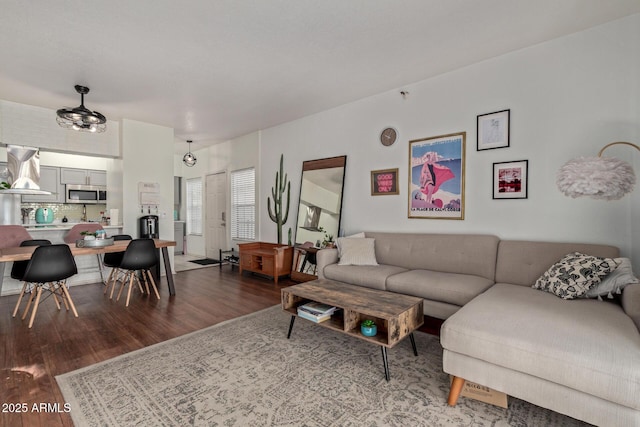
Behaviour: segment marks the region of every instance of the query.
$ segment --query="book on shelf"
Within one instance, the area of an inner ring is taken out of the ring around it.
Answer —
[[[297,311],[299,317],[301,317],[314,322],[319,323],[330,319],[331,318],[331,314],[326,314],[320,315],[311,313],[299,307]]]
[[[315,302],[309,302],[298,307],[298,308],[309,312],[309,313],[322,315],[329,314],[333,314],[337,307],[321,303]]]

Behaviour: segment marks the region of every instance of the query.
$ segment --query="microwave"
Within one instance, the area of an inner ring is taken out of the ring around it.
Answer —
[[[86,185],[68,185],[66,187],[66,203],[85,204],[106,204],[107,198],[107,194],[106,187]]]

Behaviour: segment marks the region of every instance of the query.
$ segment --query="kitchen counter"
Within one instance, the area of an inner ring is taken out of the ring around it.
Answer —
[[[84,223],[73,223],[69,222],[67,223],[63,223],[41,224],[23,224],[23,225],[27,231],[34,231],[57,230],[69,230],[74,226],[80,224],[86,224]],[[102,226],[105,230],[114,229],[119,229],[123,227],[122,225],[104,225]],[[88,224],[97,224],[95,223],[85,223]]]

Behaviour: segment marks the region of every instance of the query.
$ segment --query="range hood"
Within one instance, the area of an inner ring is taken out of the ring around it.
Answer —
[[[40,170],[39,149],[34,147],[7,145],[7,171],[0,171],[2,174],[2,180],[6,180],[11,186],[11,189],[0,190],[0,194],[42,195],[50,195],[51,193],[47,191],[40,190]],[[5,179],[4,174],[7,174]]]

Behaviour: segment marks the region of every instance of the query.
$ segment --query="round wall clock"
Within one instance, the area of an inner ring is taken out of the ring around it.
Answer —
[[[395,128],[391,127],[387,127],[381,132],[380,137],[380,142],[385,146],[390,146],[395,143],[398,137],[398,132]]]

